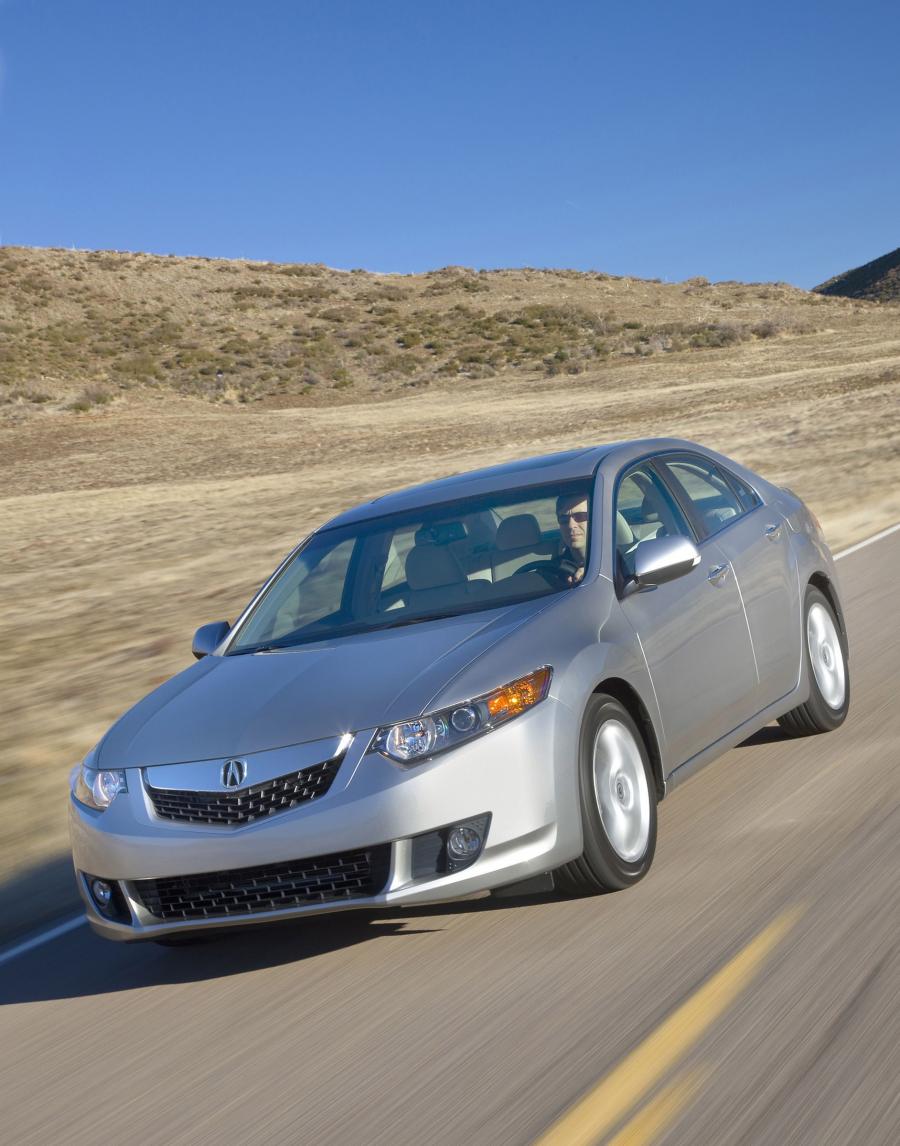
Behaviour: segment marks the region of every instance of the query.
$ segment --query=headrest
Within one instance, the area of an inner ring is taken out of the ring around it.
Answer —
[[[509,550],[537,546],[541,541],[541,531],[536,517],[531,514],[516,514],[504,519],[499,525],[496,536],[496,549],[501,550]]]
[[[433,543],[439,545],[444,545],[463,540],[467,537],[467,530],[463,521],[456,521],[438,522],[423,526],[415,533],[414,542],[418,545]]]
[[[465,580],[464,574],[449,549],[430,544],[414,546],[407,555],[405,565],[407,582],[413,591],[460,583]]]
[[[616,543],[617,547],[626,546],[630,546],[635,540],[633,532],[627,521],[620,511],[616,511]]]
[[[664,503],[660,494],[655,488],[651,486],[647,490],[641,504],[641,515],[644,522],[658,522],[663,520]]]

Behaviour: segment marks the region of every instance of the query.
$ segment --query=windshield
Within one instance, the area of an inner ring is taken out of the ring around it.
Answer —
[[[377,518],[318,532],[291,558],[246,619],[227,654],[285,647],[498,607],[570,589],[582,579],[587,560],[592,482],[584,480],[496,493]]]

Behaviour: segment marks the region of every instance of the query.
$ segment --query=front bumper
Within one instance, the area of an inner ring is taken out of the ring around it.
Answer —
[[[128,770],[128,788],[105,813],[93,812],[70,798],[70,826],[77,879],[91,926],[106,937],[125,940],[161,937],[175,933],[254,924],[340,910],[400,907],[461,898],[547,871],[581,854],[581,832],[577,785],[577,723],[565,705],[551,697],[510,724],[415,767],[403,768],[368,750],[373,730],[354,734],[330,790],[313,801],[245,825],[224,827],[170,822],[157,816],[146,790],[141,769]],[[287,908],[164,922],[147,909],[137,881],[229,872],[380,847],[387,848],[386,875],[379,890],[355,897],[296,904]],[[460,870],[423,874],[413,868],[413,838],[487,813],[491,819],[484,848],[472,864]],[[92,898],[84,872],[117,886],[118,918],[103,913]]]

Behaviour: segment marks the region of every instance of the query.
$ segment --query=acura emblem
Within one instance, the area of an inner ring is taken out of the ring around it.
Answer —
[[[247,766],[246,762],[240,759],[229,759],[225,763],[222,769],[222,784],[227,788],[235,788],[240,786],[245,780],[247,773]]]

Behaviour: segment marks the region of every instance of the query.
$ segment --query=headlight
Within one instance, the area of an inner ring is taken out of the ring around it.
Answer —
[[[547,695],[553,670],[545,666],[527,675],[484,695],[434,713],[378,730],[373,741],[373,749],[400,763],[418,762],[492,730],[536,705]]]
[[[90,808],[97,810],[104,810],[109,807],[118,794],[128,791],[125,770],[116,769],[108,770],[96,770],[82,764],[72,771],[72,792],[76,800]]]

